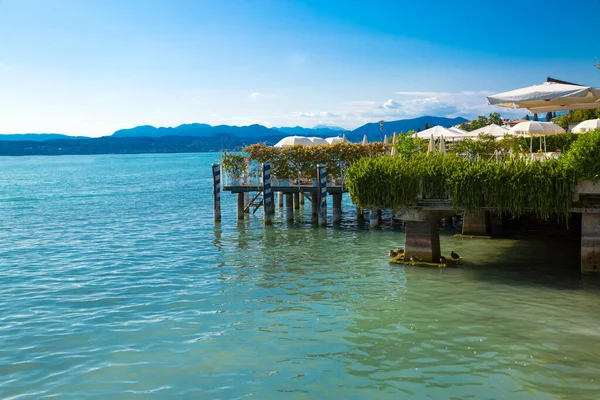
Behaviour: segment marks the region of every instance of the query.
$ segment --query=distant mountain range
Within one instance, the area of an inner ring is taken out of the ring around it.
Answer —
[[[346,135],[348,140],[356,142],[361,141],[366,134],[369,141],[381,141],[380,127],[378,123],[369,123],[351,131],[335,126],[318,125],[312,128],[292,127],[268,128],[262,125],[236,126],[222,125],[214,126],[198,123],[186,124],[175,127],[156,127],[147,125],[115,131],[113,135],[101,138],[77,137],[58,134],[0,134],[0,155],[47,155],[70,154],[110,154],[194,152],[232,150],[238,149],[253,143],[265,143],[271,146],[285,136],[293,135],[325,137]],[[390,136],[395,132],[406,132],[410,130],[423,129],[426,123],[430,126],[440,125],[448,127],[468,121],[463,117],[453,118],[426,116],[418,118],[384,122],[384,134]]]

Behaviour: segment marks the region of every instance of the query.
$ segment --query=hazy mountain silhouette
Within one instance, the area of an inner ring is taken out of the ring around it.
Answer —
[[[27,133],[23,134],[0,134],[0,140],[7,141],[40,141],[60,139],[83,139],[89,137],[81,136],[71,136],[62,134],[50,133]]]

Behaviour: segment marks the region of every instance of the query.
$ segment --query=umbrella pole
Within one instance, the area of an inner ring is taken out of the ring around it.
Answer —
[[[544,136],[544,152],[547,152],[546,140],[546,136]]]
[[[530,157],[532,161],[533,159],[533,136],[530,136]]]

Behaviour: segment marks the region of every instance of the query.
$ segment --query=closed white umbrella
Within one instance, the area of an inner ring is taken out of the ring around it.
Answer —
[[[433,135],[434,134],[431,134],[428,148],[427,153],[430,153],[434,151],[435,149],[435,139]]]
[[[315,145],[324,145],[329,143],[324,139],[319,137],[308,137],[309,140]]]
[[[446,154],[446,152],[444,136],[442,135],[440,138],[440,153],[445,154]]]
[[[385,144],[389,144],[389,141],[387,135],[384,135],[384,138],[383,143]]]
[[[368,144],[368,141],[367,136],[365,133],[362,143],[364,145]]]
[[[572,130],[573,133],[582,133],[591,131],[596,129],[600,129],[600,119],[593,119],[591,120],[587,120],[580,123],[575,126]]]
[[[298,145],[311,146],[313,146],[313,142],[309,139],[305,137],[301,136],[289,136],[282,139],[276,144],[275,143],[274,147],[286,147]]]
[[[343,134],[342,139],[343,142],[347,142],[346,134]]]
[[[600,90],[592,87],[561,83],[551,82],[544,83],[493,95],[486,97],[488,105],[492,105],[509,108],[525,108],[534,113],[567,110],[600,108]]]
[[[326,138],[325,141],[330,144],[339,143],[343,142],[344,140],[344,138],[338,137],[328,137],[330,138]]]

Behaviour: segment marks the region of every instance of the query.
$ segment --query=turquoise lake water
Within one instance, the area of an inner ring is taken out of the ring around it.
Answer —
[[[450,230],[442,233],[442,252],[457,251],[466,260],[462,268],[439,270],[389,265],[386,251],[403,243],[403,233],[386,226],[376,232],[357,225],[347,199],[341,227],[315,228],[310,225],[309,204],[292,226],[283,221],[278,209],[273,227],[263,228],[260,211],[240,224],[235,220],[234,195],[223,193],[223,223],[213,224],[210,165],[218,159],[217,153],[176,155],[86,156],[0,158],[0,398],[37,399],[123,398],[290,399],[318,398],[521,399],[594,399],[600,395],[600,284],[572,273],[578,261],[577,246],[561,238],[521,241],[502,239],[485,241],[452,239]]]

